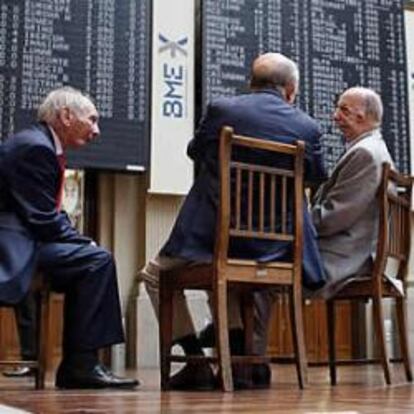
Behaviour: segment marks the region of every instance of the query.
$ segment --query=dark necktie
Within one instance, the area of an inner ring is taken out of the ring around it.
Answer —
[[[60,211],[62,206],[64,187],[65,170],[66,164],[66,158],[64,154],[63,153],[59,155],[57,155],[57,158],[59,166],[59,172],[60,178],[59,189],[57,193],[56,200],[56,207],[58,211]]]

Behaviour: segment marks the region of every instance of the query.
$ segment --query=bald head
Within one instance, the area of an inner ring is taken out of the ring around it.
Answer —
[[[288,102],[293,103],[297,92],[299,79],[299,74],[297,66],[293,61],[282,54],[278,53],[265,53],[255,59],[252,66],[250,87],[254,90],[263,89],[275,89],[282,93],[283,96]]]
[[[340,95],[334,115],[334,119],[348,141],[355,139],[362,134],[380,126],[382,121],[383,111],[383,105],[380,97],[376,92],[371,89],[363,87],[353,87],[346,90]]]
[[[348,96],[352,96],[359,102],[360,108],[363,112],[365,116],[369,118],[378,126],[382,123],[383,109],[382,101],[379,95],[373,90],[369,88],[363,87],[351,87],[344,92],[340,97]]]

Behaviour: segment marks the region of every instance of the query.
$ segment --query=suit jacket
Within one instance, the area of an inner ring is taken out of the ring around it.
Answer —
[[[285,102],[279,92],[272,90],[263,90],[235,97],[218,99],[209,105],[194,138],[189,144],[187,152],[197,165],[199,172],[191,189],[182,207],[170,236],[159,254],[194,261],[211,261],[213,256],[219,188],[218,173],[218,149],[220,130],[225,125],[233,127],[236,133],[290,144],[299,139],[305,141],[305,163],[306,179],[311,182],[324,179],[325,173],[322,163],[319,138],[321,134],[318,124],[306,114]],[[281,242],[238,239],[230,242],[230,255],[234,257],[242,257],[265,261],[280,260],[290,255],[290,244]],[[317,247],[315,230],[311,222],[308,212],[305,207],[304,214],[304,253],[303,257],[304,283],[310,287],[319,286],[324,280],[321,261]],[[274,155],[265,162],[280,167],[286,160]],[[263,152],[252,152],[243,155],[251,160],[263,160]]]
[[[393,163],[379,129],[375,129],[359,138],[340,159],[328,181],[320,187],[315,197],[312,215],[313,220],[318,233],[318,240],[328,280],[323,289],[319,292],[320,296],[328,297],[334,293],[347,278],[360,274],[367,274],[372,268],[372,257],[376,246],[378,230],[378,210],[376,195],[380,182],[383,162]]]
[[[61,173],[51,132],[45,124],[37,124],[30,128],[24,130],[9,138],[0,146],[0,301],[10,303],[17,303],[27,291],[36,265],[37,247],[38,243],[58,242],[79,243],[89,243],[90,239],[82,236],[73,228],[66,214],[57,210],[56,201],[61,183]]]

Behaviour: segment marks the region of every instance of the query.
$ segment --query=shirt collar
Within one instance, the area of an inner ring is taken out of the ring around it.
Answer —
[[[356,144],[356,143],[369,136],[378,134],[380,132],[380,128],[378,127],[377,127],[373,129],[366,132],[365,132],[356,138],[349,142],[346,142],[345,145],[346,151],[347,151]]]
[[[283,99],[284,99],[281,92],[280,91],[276,89],[266,88],[258,88],[256,89],[251,89],[251,93],[262,93],[275,95]]]
[[[56,155],[62,155],[63,153],[63,148],[60,140],[58,136],[54,130],[49,124],[48,127],[51,132],[53,138],[54,144],[55,145]]]

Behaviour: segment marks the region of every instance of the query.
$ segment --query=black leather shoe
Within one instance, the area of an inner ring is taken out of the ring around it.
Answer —
[[[271,380],[271,369],[269,365],[267,364],[258,364],[253,366],[252,372],[252,376],[253,388],[256,389],[263,389],[270,388]]]
[[[188,364],[180,371],[169,379],[169,389],[173,390],[198,391],[210,391],[218,388],[218,383],[216,378],[209,365],[204,365]]]
[[[4,371],[2,374],[6,377],[10,377],[17,378],[34,376],[35,374],[35,369],[33,368],[22,366],[18,366],[11,370]]]
[[[99,363],[88,369],[76,367],[61,363],[56,374],[56,387],[67,389],[88,389],[111,388],[133,388],[139,385],[139,381],[135,379],[123,378],[115,375],[107,368],[103,365]]]
[[[237,390],[252,389],[265,389],[270,388],[271,380],[271,370],[269,364],[256,364],[251,366],[241,365],[235,365],[232,367],[234,388]]]

